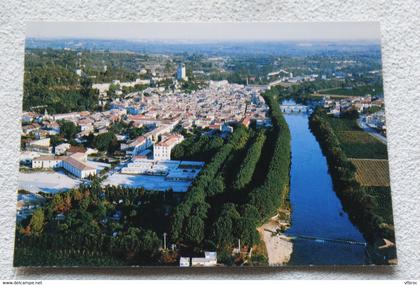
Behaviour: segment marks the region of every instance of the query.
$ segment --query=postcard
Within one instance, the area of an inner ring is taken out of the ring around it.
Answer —
[[[71,267],[165,266],[178,267],[353,265],[392,265],[397,263],[388,160],[379,24],[366,22],[342,23],[167,23],[27,22],[19,179],[18,183],[14,262],[15,267]]]

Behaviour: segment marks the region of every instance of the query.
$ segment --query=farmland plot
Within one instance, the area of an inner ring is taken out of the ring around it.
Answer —
[[[363,186],[390,186],[389,175],[389,171],[388,160],[382,159],[350,159],[352,163],[356,166],[356,180]]]

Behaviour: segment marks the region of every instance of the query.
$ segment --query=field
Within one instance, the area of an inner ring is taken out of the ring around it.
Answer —
[[[323,94],[334,95],[357,96],[364,96],[368,94],[373,95],[379,95],[383,94],[383,90],[382,86],[376,85],[372,85],[374,86],[365,86],[355,87],[351,89],[343,88],[336,88],[322,91],[321,93]]]
[[[367,133],[361,130],[358,126],[356,120],[340,118],[327,117],[332,127],[340,142],[340,144],[347,157],[352,158],[379,159],[387,159],[387,150],[386,145],[381,142]]]
[[[363,186],[384,186],[389,187],[390,183],[389,178],[389,168],[387,160],[369,159],[349,159],[356,167],[356,180]]]

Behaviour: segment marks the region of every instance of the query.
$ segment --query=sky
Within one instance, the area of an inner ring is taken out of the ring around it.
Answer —
[[[283,41],[287,40],[294,41],[309,41],[338,40],[360,41],[371,40],[378,41],[380,37],[379,23],[375,22],[315,22],[281,23],[277,22],[269,23],[146,23],[124,22],[27,22],[26,36],[36,38],[78,38],[132,40],[148,40],[215,41]]]

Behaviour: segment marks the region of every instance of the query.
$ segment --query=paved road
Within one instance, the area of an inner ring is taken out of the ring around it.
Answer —
[[[382,143],[387,144],[387,138],[382,135],[375,130],[371,128],[364,122],[362,117],[357,120],[357,122],[358,126],[366,132],[370,134],[372,136],[376,138],[382,142]]]

